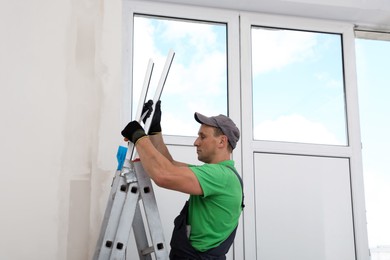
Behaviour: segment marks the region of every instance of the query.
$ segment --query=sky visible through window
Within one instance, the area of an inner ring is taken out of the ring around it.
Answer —
[[[345,103],[341,39],[342,35],[271,28],[253,27],[252,32],[253,117],[254,125],[254,139],[263,140],[342,145],[347,145]]]
[[[390,139],[389,135],[390,131],[390,78],[389,74],[390,62],[390,41],[384,41],[356,39],[357,73],[359,97],[360,118],[362,141],[362,146],[363,166],[365,185],[366,205],[369,244],[371,248],[379,246],[390,246],[390,174],[389,155]]]
[[[154,94],[154,89],[157,85],[168,54],[170,49],[174,51],[175,55],[165,86],[161,99],[162,113],[162,128],[164,134],[187,136],[196,136],[200,125],[194,119],[194,112],[199,112],[207,116],[222,114],[227,114],[227,61],[226,24],[210,23],[186,20],[168,19],[144,16],[134,16],[134,67],[133,89],[134,93],[133,104],[136,109],[145,75],[146,70],[149,59],[153,59],[155,66],[149,92]],[[152,94],[149,98],[153,98]]]

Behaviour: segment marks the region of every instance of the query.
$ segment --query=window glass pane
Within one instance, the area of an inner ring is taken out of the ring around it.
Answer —
[[[356,44],[357,69],[359,98],[360,120],[361,126],[362,144],[363,168],[365,185],[366,211],[368,233],[368,237],[371,253],[371,260],[390,259],[390,176],[390,166],[388,162],[389,156],[388,150],[390,146],[390,105],[389,101],[390,97],[390,78],[389,74],[390,62],[390,41],[385,41],[357,39]]]
[[[152,99],[168,54],[170,49],[174,51],[175,55],[165,86],[162,96],[162,128],[164,134],[177,135],[196,136],[200,125],[193,119],[194,112],[199,112],[206,115],[227,114],[227,61],[226,24],[215,23],[137,15],[134,19],[134,24],[133,99],[133,109],[134,113],[137,106],[145,75],[148,62],[151,57],[155,64],[149,93]]]
[[[261,140],[281,141],[339,145],[347,145],[344,86],[342,54],[342,35],[302,31],[259,27],[252,27],[252,41],[253,113],[254,139]]]

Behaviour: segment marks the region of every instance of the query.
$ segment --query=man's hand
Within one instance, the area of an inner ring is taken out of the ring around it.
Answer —
[[[156,102],[155,110],[150,127],[148,133],[150,135],[156,134],[162,131],[161,126],[161,102],[160,100]]]
[[[150,100],[145,103],[144,104],[142,111],[142,115],[146,114],[143,119],[143,123],[146,123],[146,121],[150,116],[153,110],[152,106],[154,101]]]
[[[122,130],[121,134],[125,137],[125,141],[131,140],[130,141],[135,144],[136,144],[138,140],[142,138],[143,137],[147,136],[144,130],[141,126],[137,121],[132,121]]]
[[[155,112],[152,119],[148,133],[149,135],[153,135],[158,133],[161,132],[161,102],[159,99],[156,104],[155,108]],[[143,123],[146,123],[146,121],[150,116],[153,110],[153,102],[154,101],[150,100],[144,104],[142,111],[142,115],[146,114],[143,118]]]

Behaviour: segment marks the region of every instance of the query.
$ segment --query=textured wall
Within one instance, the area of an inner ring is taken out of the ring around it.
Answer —
[[[104,209],[113,172],[116,167],[116,152],[120,139],[119,132],[121,128],[120,110],[121,104],[121,1],[63,0],[53,0],[24,1],[17,0],[0,2],[0,114],[1,122],[0,166],[2,177],[0,184],[0,231],[0,259],[87,259],[94,247],[102,212]]]

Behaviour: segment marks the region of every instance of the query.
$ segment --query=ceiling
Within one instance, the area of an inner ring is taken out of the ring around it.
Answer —
[[[242,11],[247,11],[271,14],[299,16],[300,17],[315,18],[342,21],[353,23],[361,29],[376,31],[383,31],[390,32],[390,0],[142,0],[146,1],[162,2],[191,5],[228,9]]]

